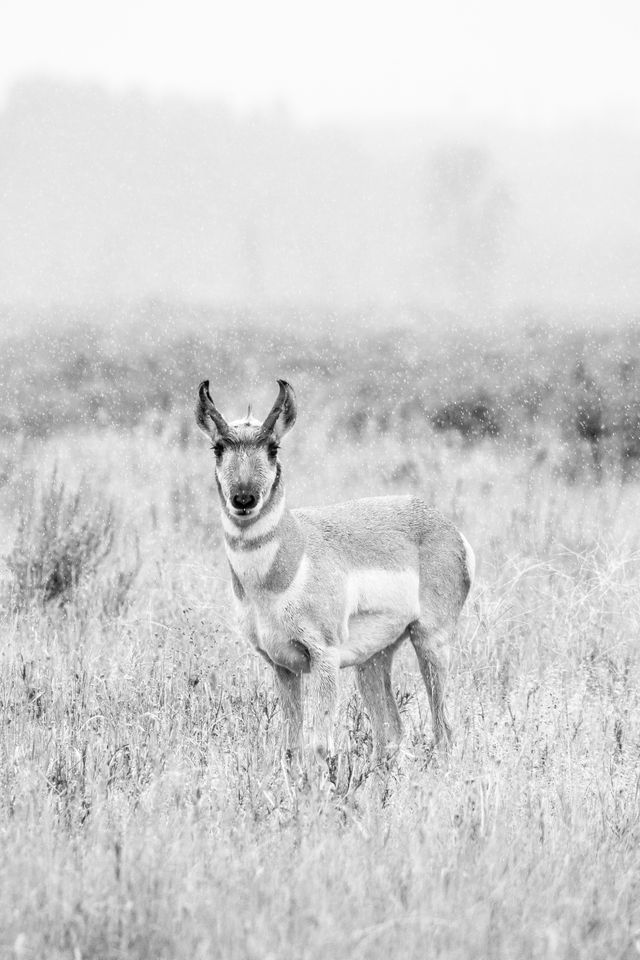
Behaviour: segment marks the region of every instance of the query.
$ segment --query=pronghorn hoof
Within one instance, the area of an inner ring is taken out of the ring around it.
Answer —
[[[335,788],[337,781],[339,762],[339,756],[335,754],[326,757],[326,761],[329,783]]]

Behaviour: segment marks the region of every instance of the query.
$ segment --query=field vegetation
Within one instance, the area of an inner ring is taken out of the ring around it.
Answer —
[[[0,363],[4,394],[0,472],[2,592],[0,659],[0,957],[15,960],[247,960],[356,960],[360,958],[632,958],[640,955],[640,529],[637,476],[640,465],[640,338],[633,322],[600,333],[539,322],[489,334],[426,324],[370,334],[347,318],[309,327],[241,323],[194,312],[181,325],[165,313],[134,325],[79,324],[8,338]],[[400,652],[394,678],[406,734],[403,747],[387,768],[372,763],[370,730],[348,670],[344,672],[339,724],[340,763],[333,786],[319,775],[287,775],[278,758],[280,711],[267,668],[245,645],[232,623],[210,452],[191,419],[196,388],[207,375],[222,412],[238,416],[250,399],[259,415],[275,397],[275,376],[292,380],[301,414],[282,451],[291,505],[398,492],[418,492],[454,519],[476,549],[480,567],[455,643],[449,695],[456,741],[448,763],[433,756],[428,702],[411,649]]]

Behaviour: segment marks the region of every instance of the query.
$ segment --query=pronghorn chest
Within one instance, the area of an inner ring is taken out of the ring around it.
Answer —
[[[244,616],[248,615],[253,625],[253,641],[270,660],[295,672],[302,672],[308,668],[308,660],[298,640],[301,628],[301,617],[303,606],[304,590],[308,577],[308,563],[305,555],[293,556],[287,552],[278,541],[274,540],[252,549],[233,548],[227,545],[227,556],[238,587],[236,591]]]

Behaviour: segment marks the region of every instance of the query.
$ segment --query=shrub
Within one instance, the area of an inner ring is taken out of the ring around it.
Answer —
[[[466,398],[449,402],[439,408],[432,414],[431,421],[435,429],[440,431],[451,430],[457,430],[465,439],[470,440],[488,436],[495,437],[501,433],[501,425],[499,415],[495,404],[486,392],[480,391],[477,395]]]
[[[35,482],[22,499],[17,531],[12,551],[5,560],[13,579],[12,597],[15,607],[23,607],[32,602],[64,604],[78,592],[79,588],[102,572],[114,546],[116,531],[116,511],[113,503],[97,495],[84,480],[75,490],[69,490],[54,470],[50,478],[39,488]],[[131,570],[120,570],[115,579],[105,576],[106,582],[116,588],[118,598],[105,597],[105,603],[110,606],[130,590],[140,565],[139,559]]]

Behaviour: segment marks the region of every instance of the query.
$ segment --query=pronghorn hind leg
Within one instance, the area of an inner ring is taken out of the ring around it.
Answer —
[[[375,759],[383,759],[398,746],[402,737],[402,725],[396,701],[392,689],[391,672],[393,656],[396,648],[404,638],[404,634],[393,646],[381,651],[364,663],[356,667],[357,682],[372,726],[374,755]]]
[[[426,687],[431,709],[435,745],[448,750],[452,742],[452,731],[449,723],[445,697],[445,691],[449,668],[451,627],[431,629],[421,620],[416,620],[409,626],[409,635],[418,659],[419,667]]]
[[[276,687],[282,709],[283,718],[282,745],[285,757],[292,758],[298,755],[301,744],[303,717],[302,694],[302,675],[292,673],[282,666],[274,665]]]
[[[383,674],[384,680],[389,727],[390,746],[395,747],[399,746],[403,736],[403,728],[398,707],[392,687],[392,662],[395,651],[402,641],[407,637],[405,633],[393,647],[386,651],[386,667]]]

